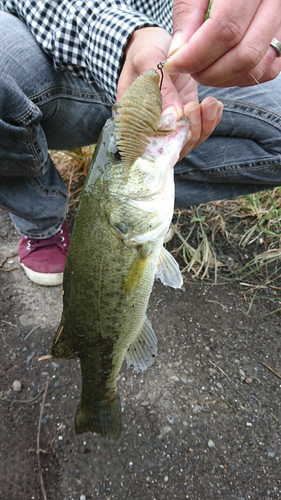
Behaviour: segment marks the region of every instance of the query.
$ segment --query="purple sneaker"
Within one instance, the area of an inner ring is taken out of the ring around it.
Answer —
[[[45,286],[53,286],[61,284],[63,280],[63,273],[67,254],[69,246],[69,238],[66,223],[65,221],[59,231],[53,236],[46,239],[34,239],[22,236],[19,247],[19,253],[20,263],[29,279],[35,283]]]

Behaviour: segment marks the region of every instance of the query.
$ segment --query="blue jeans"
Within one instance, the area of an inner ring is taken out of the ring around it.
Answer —
[[[33,238],[46,238],[56,233],[65,217],[68,200],[67,189],[48,153],[48,149],[70,149],[95,143],[106,120],[111,115],[111,108],[98,86],[86,83],[67,72],[56,72],[49,57],[41,51],[25,24],[10,14],[0,12],[0,207],[9,211],[15,226],[20,233]],[[175,167],[176,189],[176,206],[184,207],[218,199],[228,198],[281,185],[281,77],[266,84],[245,89],[213,89],[200,87],[200,99],[211,94],[225,103],[222,121],[210,138]],[[268,97],[263,88],[276,100],[280,108]]]

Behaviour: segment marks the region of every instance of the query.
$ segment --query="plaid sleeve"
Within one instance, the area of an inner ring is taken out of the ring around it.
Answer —
[[[41,0],[0,0],[1,4],[5,10],[16,15],[26,23],[42,49],[53,58],[54,67],[59,70],[68,70],[73,74],[89,82],[95,81],[101,87],[108,99],[109,103],[115,103],[117,87],[125,47],[130,36],[138,28],[146,26],[159,26],[159,23],[120,0],[87,1],[83,0],[51,0],[47,1]]]

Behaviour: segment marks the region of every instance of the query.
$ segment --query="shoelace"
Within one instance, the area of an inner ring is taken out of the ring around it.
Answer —
[[[45,239],[28,239],[27,237],[27,245],[26,249],[32,252],[38,249],[39,248],[51,246],[58,246],[63,253],[67,253],[67,244],[65,243],[65,239],[63,235],[62,237],[63,231],[61,230],[53,236],[49,238]]]

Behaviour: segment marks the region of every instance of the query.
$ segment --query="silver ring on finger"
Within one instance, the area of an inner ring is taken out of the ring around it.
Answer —
[[[275,38],[273,38],[270,44],[277,52],[277,57],[280,57],[281,55],[281,42]]]

